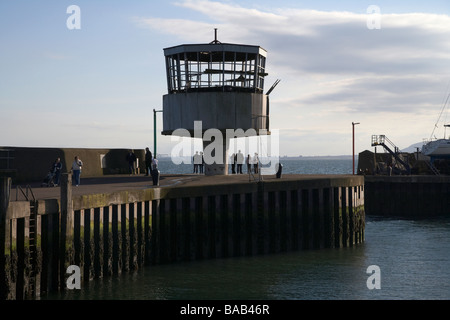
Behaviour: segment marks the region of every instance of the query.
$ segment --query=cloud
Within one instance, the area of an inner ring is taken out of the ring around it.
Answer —
[[[419,75],[412,77],[405,75],[388,75],[375,77],[370,76],[347,79],[339,81],[335,81],[321,85],[322,90],[303,97],[298,103],[308,105],[326,105],[340,112],[339,106],[345,105],[350,108],[346,111],[356,112],[373,113],[397,111],[402,111],[406,113],[421,113],[428,108],[438,103],[441,96],[436,96],[436,88],[443,87],[440,78],[432,75]],[[413,105],[410,101],[414,101]]]
[[[411,74],[435,72],[442,72],[444,66],[448,67],[450,60],[450,17],[445,15],[413,13],[407,14],[391,14],[381,15],[381,30],[371,30],[367,28],[367,22],[371,15],[346,12],[326,12],[314,10],[306,10],[274,9],[273,13],[250,8],[245,8],[229,2],[224,3],[204,0],[186,0],[176,5],[202,13],[206,18],[218,23],[156,18],[136,18],[135,21],[142,27],[146,27],[176,36],[184,41],[208,42],[212,34],[213,27],[219,27],[219,41],[252,43],[256,40],[258,44],[269,50],[271,68],[291,69],[299,72],[334,75],[375,74]]]
[[[257,44],[268,50],[268,85],[272,77],[281,78],[282,82],[271,96],[271,124],[283,128],[303,127],[298,131],[287,130],[281,131],[290,136],[304,137],[321,127],[329,133],[345,133],[349,122],[364,118],[367,128],[359,128],[360,132],[366,130],[368,135],[378,125],[381,130],[388,130],[388,126],[394,126],[397,134],[405,139],[403,144],[409,145],[418,141],[405,141],[409,139],[428,135],[428,131],[421,133],[414,129],[414,125],[420,122],[420,130],[426,127],[421,122],[437,115],[450,78],[450,16],[425,13],[381,14],[380,29],[368,29],[367,22],[373,15],[340,11],[326,11],[279,8],[264,10],[238,5],[231,1],[222,2],[203,0],[187,0],[175,3],[179,7],[200,13],[205,17],[203,21],[185,19],[179,20],[144,17],[134,19],[139,26],[177,37],[184,43],[189,42],[205,43],[212,40],[213,28],[219,28],[219,40],[223,42]],[[343,148],[348,141],[336,143]]]

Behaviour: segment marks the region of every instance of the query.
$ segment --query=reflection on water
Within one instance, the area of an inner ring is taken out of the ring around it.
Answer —
[[[351,248],[313,250],[261,256],[198,261],[158,266],[150,266],[136,273],[123,275],[109,279],[101,279],[82,284],[82,290],[69,291],[63,296],[51,296],[50,299],[170,299],[251,299],[262,300],[266,299],[281,300],[322,299],[450,299],[450,218],[418,221],[367,218],[365,243]],[[381,290],[368,290],[366,283],[369,276],[366,272],[369,265],[378,265],[381,270]]]

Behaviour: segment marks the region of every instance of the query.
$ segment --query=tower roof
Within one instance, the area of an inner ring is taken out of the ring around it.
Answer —
[[[207,43],[203,44],[184,44],[176,46],[170,47],[164,49],[164,55],[169,56],[182,53],[186,53],[186,58],[189,60],[198,60],[197,53],[200,53],[204,55],[205,61],[210,60],[209,53],[212,52],[224,52],[226,61],[231,61],[235,59],[235,52],[236,54],[236,60],[238,61],[246,59],[246,54],[258,54],[265,57],[267,56],[267,51],[263,48],[259,46],[253,45],[240,44],[222,43]],[[225,58],[222,56],[217,56],[217,60],[221,61]]]

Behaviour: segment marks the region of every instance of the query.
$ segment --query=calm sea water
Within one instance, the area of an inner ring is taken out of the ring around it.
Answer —
[[[206,300],[217,299],[246,300],[250,299],[263,300],[387,300],[426,299],[443,300],[450,299],[450,218],[422,220],[407,220],[367,217],[365,243],[351,248],[311,250],[272,255],[199,261],[158,266],[151,266],[132,274],[126,274],[110,279],[102,279],[84,283],[81,290],[69,291],[62,296],[53,296],[49,298],[95,300],[103,299],[162,300]],[[321,160],[317,161],[297,160],[283,161],[283,173],[352,173],[352,160]],[[367,268],[374,265],[379,267],[380,289],[369,289],[367,283],[371,273],[367,273]],[[160,166],[161,171],[169,170],[172,164],[161,161]],[[174,173],[190,173],[191,166],[186,165],[187,171]]]
[[[311,159],[299,160],[290,160],[281,158],[280,162],[283,166],[283,174],[352,174],[352,160],[335,160],[323,159],[315,160]],[[178,165],[174,165],[171,160],[164,160],[159,161],[158,167],[162,174],[166,173],[183,174],[189,174],[193,172],[193,165],[183,163]],[[244,164],[243,172],[247,174],[247,170]]]

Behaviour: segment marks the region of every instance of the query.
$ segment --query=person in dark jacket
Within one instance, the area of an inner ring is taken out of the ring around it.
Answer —
[[[127,153],[126,159],[128,163],[129,167],[129,171],[130,175],[134,174],[135,172],[135,167],[136,157],[132,150],[129,150],[128,155]]]
[[[53,164],[52,168],[52,172],[54,175],[53,181],[55,186],[59,185],[60,177],[62,166],[62,164],[60,158],[58,157]]]
[[[153,157],[152,159],[152,154],[148,147],[147,146],[145,156],[146,176],[151,176],[152,170],[152,163]]]

